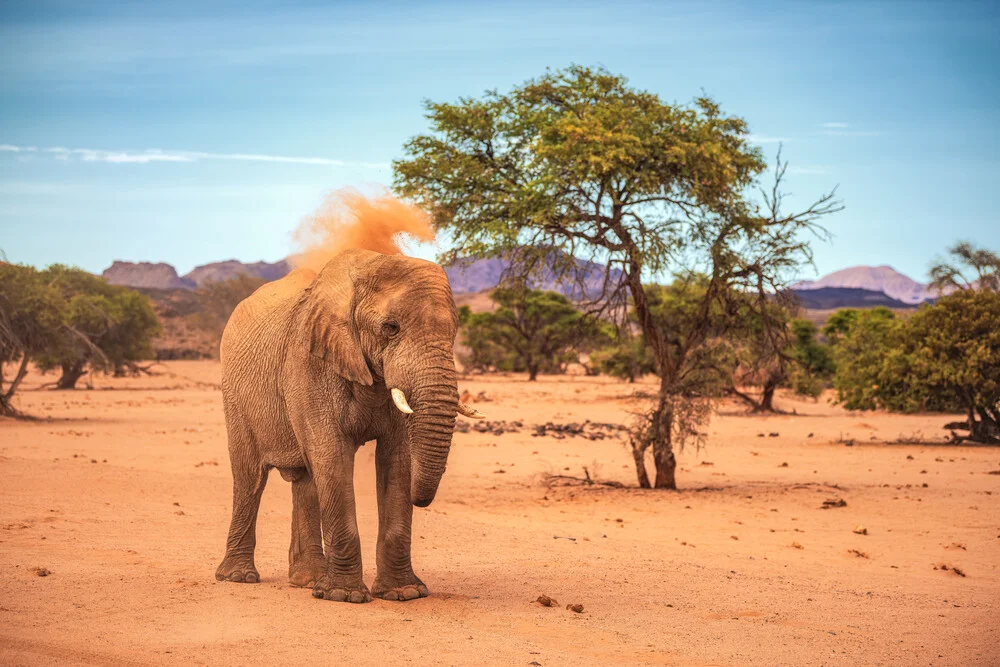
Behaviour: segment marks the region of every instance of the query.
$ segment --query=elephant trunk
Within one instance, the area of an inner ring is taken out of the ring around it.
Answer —
[[[411,497],[413,504],[419,507],[427,507],[433,500],[444,472],[452,440],[458,407],[457,380],[453,357],[443,355],[438,359],[432,360],[422,366],[419,373],[413,374],[414,380],[411,389],[404,389],[406,401],[413,413],[407,418],[409,435],[411,462]]]

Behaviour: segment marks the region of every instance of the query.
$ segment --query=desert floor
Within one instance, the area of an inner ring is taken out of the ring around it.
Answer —
[[[415,511],[414,567],[433,592],[428,599],[355,605],[317,600],[286,582],[291,487],[272,473],[258,524],[257,566],[263,581],[256,585],[215,582],[229,520],[231,484],[216,362],[173,362],[159,376],[120,380],[95,378],[94,388],[62,393],[39,388],[54,376],[30,375],[19,406],[45,421],[0,421],[0,664],[320,664],[355,663],[562,665],[599,664],[1000,664],[1000,448],[884,444],[902,437],[942,440],[945,417],[846,413],[829,404],[783,398],[780,405],[799,414],[759,417],[725,406],[708,427],[708,446],[680,453],[679,493],[593,486],[546,487],[545,474],[564,474],[635,484],[631,455],[621,441],[531,436],[530,425],[547,422],[623,422],[642,400],[633,393],[654,388],[599,378],[470,377],[462,387],[492,400],[477,405],[493,419],[524,421],[520,433],[457,433],[447,474],[432,507]],[[367,583],[373,580],[376,527],[373,449],[359,451],[357,484]],[[541,593],[559,600],[551,609],[534,602]],[[822,510],[824,501],[837,499],[847,506]],[[566,604],[583,604],[583,613],[568,611]]]

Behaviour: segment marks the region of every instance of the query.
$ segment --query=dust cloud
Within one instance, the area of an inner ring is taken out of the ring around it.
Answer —
[[[430,217],[421,210],[394,197],[385,189],[369,197],[354,188],[346,187],[328,193],[315,213],[303,219],[293,236],[300,252],[289,259],[296,268],[305,268],[318,272],[333,256],[345,250],[359,248],[387,254],[402,254],[408,237],[421,241],[434,241],[435,234]]]

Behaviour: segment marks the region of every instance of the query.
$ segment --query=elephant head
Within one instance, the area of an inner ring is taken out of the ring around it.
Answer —
[[[329,261],[303,295],[305,340],[312,355],[325,360],[337,374],[352,382],[368,386],[379,383],[390,389],[394,406],[406,415],[411,461],[411,499],[415,506],[426,507],[433,499],[445,469],[457,413],[480,419],[480,414],[459,401],[453,351],[458,322],[449,282],[443,269],[436,264],[400,255],[386,255],[364,250],[347,250]]]

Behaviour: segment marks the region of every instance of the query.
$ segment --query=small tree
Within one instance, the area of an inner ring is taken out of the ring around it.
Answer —
[[[212,281],[200,286],[196,291],[196,297],[200,308],[192,319],[197,327],[211,334],[217,343],[221,341],[221,337],[228,319],[239,303],[248,297],[267,281],[247,274],[240,274],[223,281]]]
[[[683,445],[709,411],[690,407],[683,361],[655,323],[646,284],[654,276],[680,274],[698,267],[710,281],[696,308],[691,329],[682,333],[686,348],[699,350],[710,328],[709,310],[736,289],[751,292],[763,303],[785,284],[796,264],[809,258],[808,244],[798,235],[838,208],[831,193],[799,214],[782,214],[780,184],[785,169],[779,161],[774,187],[765,195],[763,212],[747,198],[765,164],[742,119],[724,115],[717,103],[703,96],[689,106],[671,105],[604,70],[573,66],[548,73],[503,95],[493,90],[479,99],[460,99],[457,104],[427,103],[432,132],[411,139],[404,148],[405,158],[394,163],[396,191],[417,201],[433,215],[436,225],[450,235],[454,246],[441,262],[463,257],[509,257],[512,272],[524,277],[540,269],[568,280],[576,278],[593,301],[588,308],[624,314],[629,299],[660,374],[659,398],[633,437],[653,449],[657,488],[676,488],[674,444]],[[605,264],[604,283],[596,295],[582,283],[577,257]],[[644,469],[638,473],[640,485],[650,485]]]
[[[567,363],[578,360],[580,352],[597,333],[599,329],[595,320],[580,313],[565,296],[554,292],[518,289],[495,289],[490,297],[499,305],[496,311],[469,315],[464,342],[471,351],[467,366],[474,367],[493,365],[503,370],[527,370],[530,381],[535,381],[539,372],[562,372]]]
[[[978,248],[967,242],[961,242],[949,249],[951,260],[940,260],[933,264],[930,270],[932,288],[943,294],[953,290],[982,289],[1000,293],[1000,255],[983,248]]]
[[[630,383],[634,383],[636,379],[644,375],[655,373],[656,367],[644,338],[640,335],[634,335],[628,330],[620,340],[611,345],[599,349],[590,355],[591,366],[601,373],[615,377],[625,379]]]
[[[42,279],[59,293],[65,305],[60,333],[36,357],[41,370],[60,368],[61,375],[56,384],[56,389],[72,389],[88,369],[121,375],[136,362],[153,356],[151,340],[159,331],[159,324],[148,297],[125,287],[110,285],[102,278],[78,269],[59,265],[53,265],[41,273]]]
[[[923,398],[923,405],[930,409],[957,406],[967,414],[969,439],[978,442],[1000,442],[1000,292],[987,289],[963,289],[941,299],[935,304],[923,307],[906,322],[900,355],[907,361],[892,367],[905,381],[911,392]]]
[[[870,310],[856,309],[843,309],[832,316],[824,329],[834,342],[833,347],[836,372],[833,384],[838,393],[838,399],[848,410],[872,410],[881,407],[889,409],[905,409],[905,401],[917,398],[908,396],[907,388],[892,367],[901,362],[902,321],[886,308],[875,308]],[[916,402],[911,409],[916,409]]]
[[[790,323],[792,342],[789,355],[793,362],[790,373],[789,385],[796,394],[817,398],[834,375],[835,367],[831,346],[818,342],[818,329],[814,323],[804,318],[795,318]]]
[[[15,416],[18,412],[13,406],[12,401],[27,372],[29,364],[33,357],[52,345],[62,328],[64,304],[59,293],[44,280],[37,270],[31,267],[0,262],[0,415]],[[5,378],[3,364],[19,362],[17,369],[9,380]]]

